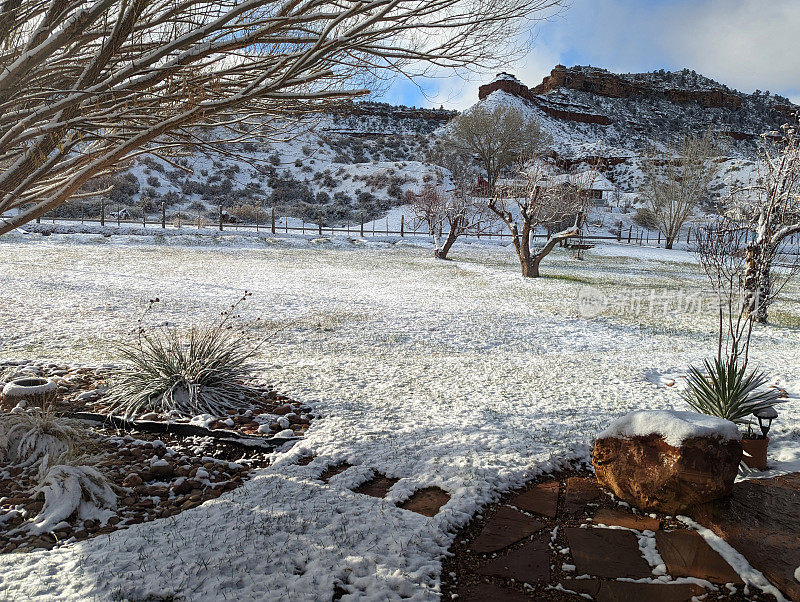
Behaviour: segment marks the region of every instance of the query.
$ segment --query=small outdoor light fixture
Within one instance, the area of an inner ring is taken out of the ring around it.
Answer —
[[[766,438],[772,422],[778,415],[774,407],[770,406],[756,411],[754,414],[757,418],[763,435]]]

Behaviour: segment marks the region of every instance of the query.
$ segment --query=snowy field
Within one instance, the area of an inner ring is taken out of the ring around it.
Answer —
[[[159,297],[163,308],[152,318],[183,323],[210,319],[246,289],[254,293],[245,312],[264,317],[265,331],[282,324],[261,357],[264,373],[295,400],[314,404],[322,418],[314,422],[307,438],[238,490],[179,515],[49,551],[0,556],[0,599],[159,599],[173,595],[191,600],[330,600],[337,582],[349,593],[345,600],[438,600],[440,561],[455,532],[481,505],[539,473],[588,456],[593,437],[613,419],[632,409],[686,409],[670,382],[714,351],[712,311],[695,303],[705,282],[691,252],[599,245],[580,263],[558,250],[541,265],[547,278],[523,281],[511,249],[492,245],[456,245],[452,262],[435,261],[421,244],[386,244],[341,240],[226,240],[80,235],[11,235],[0,237],[0,358],[45,358],[74,363],[114,362],[112,343],[133,327],[148,298]],[[757,329],[753,359],[792,396],[772,430],[771,459],[782,471],[800,469],[800,287],[787,288],[774,313],[778,325]],[[453,499],[432,519],[394,507],[418,488],[436,484],[451,493]],[[349,491],[375,471],[400,479],[384,501]],[[355,465],[325,485],[314,478],[337,460]],[[318,457],[304,468],[290,463],[306,451]]]

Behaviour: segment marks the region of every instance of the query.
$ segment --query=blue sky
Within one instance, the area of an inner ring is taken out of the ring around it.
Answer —
[[[800,105],[800,0],[572,0],[572,5],[559,15],[540,23],[523,34],[525,40],[531,40],[531,49],[512,63],[504,65],[502,70],[514,73],[527,85],[536,85],[558,63],[569,66],[577,64],[599,66],[618,72],[637,72],[657,69],[676,70],[688,68],[745,92],[759,90],[782,94]],[[495,70],[464,78],[448,73],[413,84],[407,81],[396,81],[381,98],[389,102],[420,106],[440,106],[462,109],[476,102],[478,86],[492,79]]]

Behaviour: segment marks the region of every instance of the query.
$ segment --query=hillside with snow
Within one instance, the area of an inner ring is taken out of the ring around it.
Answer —
[[[440,182],[447,175],[430,161],[432,145],[445,132],[456,111],[407,108],[378,103],[348,103],[333,112],[314,116],[309,123],[290,125],[279,140],[259,142],[229,142],[212,155],[189,153],[166,161],[146,154],[101,184],[111,191],[103,201],[107,217],[137,220],[144,211],[149,219],[159,221],[163,207],[170,223],[216,222],[221,207],[226,221],[237,223],[265,223],[275,217],[280,224],[288,219],[335,226],[380,220],[409,202],[407,196],[431,182]],[[744,94],[690,71],[616,75],[599,68],[557,66],[541,84],[530,88],[508,73],[481,87],[479,104],[515,106],[537,121],[552,139],[552,153],[563,172],[598,165],[607,184],[604,199],[615,206],[636,204],[644,178],[641,165],[645,152],[662,152],[687,132],[713,132],[719,151],[717,176],[710,187],[707,208],[713,208],[713,200],[755,177],[759,136],[779,128],[798,107],[784,98],[766,93]],[[57,208],[53,217],[97,217],[101,210],[101,199],[76,201]]]

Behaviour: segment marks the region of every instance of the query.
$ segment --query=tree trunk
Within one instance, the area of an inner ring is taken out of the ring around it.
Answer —
[[[524,277],[535,278],[539,278],[540,276],[539,266],[541,259],[537,256],[529,257],[528,261],[522,265],[522,274]]]
[[[766,249],[763,243],[757,242],[748,248],[746,261],[747,269],[745,277],[746,301],[748,314],[756,323],[766,323],[768,318],[768,307],[771,290],[771,278],[770,274],[771,268],[769,257],[770,253]]]
[[[665,249],[673,249],[673,246],[675,238],[674,236],[670,237],[669,236],[665,236]]]
[[[444,244],[439,250],[439,248],[435,249],[434,254],[436,258],[444,260],[448,260],[447,256],[451,248],[457,239],[458,235],[454,233],[452,229],[448,233],[448,235]]]

